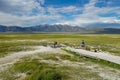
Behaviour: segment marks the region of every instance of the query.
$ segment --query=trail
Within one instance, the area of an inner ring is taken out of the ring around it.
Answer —
[[[88,51],[81,49],[77,49],[69,47],[64,48],[66,49],[74,52],[76,52],[84,56],[94,58],[105,60],[113,63],[120,64],[120,57],[118,56],[112,55],[107,53],[101,52],[94,52]]]
[[[5,57],[1,58],[0,59],[0,71],[5,69],[6,68],[7,68],[11,65],[13,64],[18,60],[23,57],[30,55],[36,54],[42,52],[55,52],[60,51],[58,49],[49,47],[39,46],[35,48],[37,49],[32,51],[27,51],[14,53]]]
[[[36,50],[30,51],[26,51],[22,52],[24,51],[20,52],[14,53],[5,57],[1,58],[0,59],[0,71],[5,69],[12,65],[13,64],[18,60],[23,57],[30,55],[32,55],[42,52],[60,52],[58,51],[62,48],[54,48],[41,46],[37,46],[39,47],[36,47]],[[107,53],[101,52],[92,52],[81,49],[77,49],[69,47],[64,47],[65,49],[73,51],[78,53],[84,56],[87,56],[88,57],[101,59],[112,62],[118,64],[120,64],[120,57],[119,56],[115,56]]]
[[[17,52],[2,58],[0,58],[0,72],[3,71],[11,66],[15,63],[16,63],[16,61],[23,57],[36,54],[44,52],[49,52],[47,53],[52,52],[52,53],[55,52],[53,53],[60,52],[61,50],[61,48],[52,48],[48,46],[49,47],[39,46],[37,47],[36,48],[36,49],[31,51],[27,51]],[[83,64],[85,68],[86,67],[87,69],[87,67],[91,69],[91,71],[96,72],[102,77],[106,79],[113,80],[118,80],[120,79],[119,74],[119,70],[118,72],[114,72],[113,69],[111,72],[111,70],[107,68],[107,69],[99,67],[99,66],[96,68],[94,68],[93,64],[92,66],[88,66],[83,63],[75,62],[71,62],[66,60],[62,61],[61,59],[61,62],[58,63],[61,65],[76,66],[74,67],[78,66],[78,68],[80,64]],[[68,50],[70,50],[76,52],[81,55],[89,57],[101,59],[112,62],[118,64],[120,64],[120,58],[119,56],[115,56],[107,53],[101,52],[92,52],[81,49],[77,49],[66,46],[67,47],[62,47]],[[41,60],[41,62],[53,64],[59,64],[55,62],[56,61],[48,60]],[[110,73],[113,77],[111,78],[109,77]]]

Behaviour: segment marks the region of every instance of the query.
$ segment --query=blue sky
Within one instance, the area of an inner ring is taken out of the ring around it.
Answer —
[[[32,26],[42,24],[60,24],[75,25],[83,27],[87,25],[99,23],[102,24],[120,24],[120,0],[0,0],[0,25],[4,25],[11,26],[15,25],[18,26]],[[118,25],[117,27],[119,27]]]

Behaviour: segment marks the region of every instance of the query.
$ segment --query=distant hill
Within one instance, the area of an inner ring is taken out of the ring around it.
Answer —
[[[15,26],[6,26],[0,25],[0,32],[27,32],[31,33],[36,32],[72,32],[87,33],[120,33],[120,28],[94,28],[96,27],[92,28],[93,27],[89,28],[86,27],[84,28],[77,26],[63,25],[51,25],[45,24],[47,25],[41,25],[29,27],[25,27]]]
[[[102,28],[100,27],[105,28],[110,28],[111,27],[120,28],[120,23],[93,23],[89,24],[87,26],[87,24],[83,26],[90,27],[97,27],[98,29],[98,27]]]

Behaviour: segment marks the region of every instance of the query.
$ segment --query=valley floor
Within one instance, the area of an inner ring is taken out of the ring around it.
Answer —
[[[15,65],[13,64],[16,64],[23,63],[27,61],[28,62],[35,60],[36,60],[40,63],[48,64],[48,65],[57,67],[59,68],[57,69],[62,68],[61,71],[65,72],[61,74],[65,74],[63,75],[70,74],[68,75],[70,76],[65,79],[62,80],[120,80],[120,70],[118,69],[112,68],[108,66],[101,65],[93,63],[94,62],[85,61],[79,58],[76,57],[78,56],[75,56],[67,52],[60,48],[54,48],[47,46],[49,47],[39,46],[33,48],[35,49],[30,51],[25,51],[14,53],[4,57],[0,58],[0,76],[1,80],[7,80],[11,78],[12,79],[14,78],[16,80],[30,80],[26,78],[28,76],[30,76],[25,72],[17,72],[13,70],[13,75],[9,75],[11,74],[11,71],[9,69]],[[108,54],[104,53],[105,54],[100,53],[95,53],[87,51],[85,52],[86,51],[76,49],[77,52],[82,53],[82,52],[86,54],[91,54],[91,56],[96,54],[96,55],[98,54],[98,56],[103,57],[101,56],[108,58],[112,61],[112,60],[115,61],[113,57],[115,57],[116,60],[119,65],[120,61],[120,57],[116,56],[116,57],[111,55],[109,56]],[[71,50],[74,51],[76,50],[72,48]],[[29,58],[29,60],[23,60],[26,59]],[[14,75],[17,73],[19,73],[18,75]],[[68,49],[70,50],[71,49],[67,47],[67,49]],[[6,70],[8,72],[5,74]],[[66,47],[63,48],[66,49]],[[66,66],[67,68],[67,69],[65,68]],[[5,75],[7,76],[2,76]],[[31,80],[33,79],[29,79]],[[56,78],[55,80],[57,80]],[[86,53],[87,52],[89,53]]]

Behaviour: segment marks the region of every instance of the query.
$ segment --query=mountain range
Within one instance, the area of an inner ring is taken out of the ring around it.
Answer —
[[[8,26],[0,25],[0,32],[24,32],[28,33],[26,32],[30,33],[39,32],[37,33],[44,32],[70,32],[85,33],[115,33],[116,35],[116,33],[120,34],[120,28],[103,28],[97,27],[99,28],[95,27],[88,27],[90,28],[86,27],[73,26],[67,25],[59,25],[61,24],[57,25],[53,25],[45,24],[46,25],[42,25],[27,27],[13,26]]]

